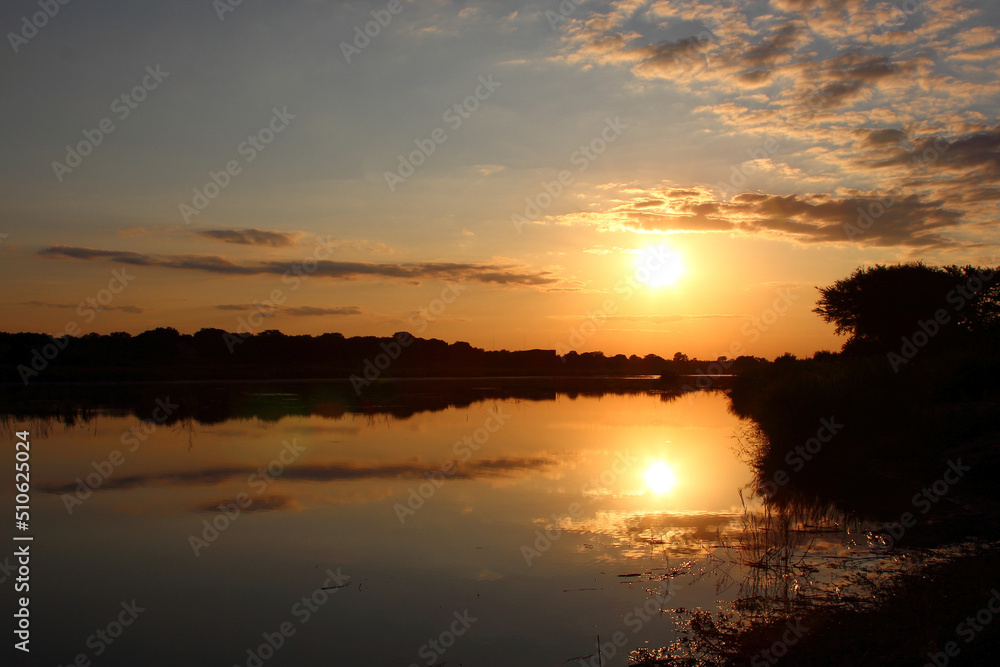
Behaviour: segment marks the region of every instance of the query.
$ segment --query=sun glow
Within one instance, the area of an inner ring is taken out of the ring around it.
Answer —
[[[668,287],[675,285],[685,272],[684,266],[679,253],[663,245],[647,247],[640,252],[635,263],[637,281],[654,288]]]
[[[668,493],[673,489],[677,482],[676,476],[672,467],[661,461],[652,463],[644,475],[646,484],[650,491],[658,495]]]

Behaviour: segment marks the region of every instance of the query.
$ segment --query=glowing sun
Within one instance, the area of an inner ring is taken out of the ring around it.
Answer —
[[[680,254],[664,245],[647,247],[639,253],[635,264],[637,280],[641,283],[653,288],[673,286],[683,275],[685,271]]]
[[[664,462],[654,462],[646,471],[644,475],[646,484],[650,491],[656,494],[665,494],[671,491],[676,484],[677,481],[674,469]]]

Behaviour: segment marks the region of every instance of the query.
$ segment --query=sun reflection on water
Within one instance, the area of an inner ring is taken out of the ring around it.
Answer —
[[[656,461],[649,466],[644,474],[644,478],[649,491],[658,495],[663,495],[672,491],[677,483],[677,478],[674,469],[668,464],[662,461]]]

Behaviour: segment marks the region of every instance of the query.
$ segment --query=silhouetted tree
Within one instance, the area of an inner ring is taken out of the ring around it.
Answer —
[[[608,359],[608,368],[613,372],[619,373],[626,370],[628,359],[624,354],[618,354]]]
[[[200,358],[202,363],[209,363],[216,364],[220,362],[230,355],[225,343],[226,331],[216,328],[202,328],[193,335],[193,346]]]
[[[643,372],[647,374],[659,374],[663,372],[667,369],[667,361],[658,355],[650,353],[643,357]]]
[[[969,266],[932,267],[919,263],[888,265],[857,268],[848,278],[839,280],[831,286],[819,288],[821,296],[814,311],[826,321],[835,324],[837,334],[849,334],[842,351],[849,353],[883,353],[899,347],[902,340],[923,329],[925,334],[935,338],[938,345],[958,334],[995,329],[1000,317],[1000,286],[993,271]]]

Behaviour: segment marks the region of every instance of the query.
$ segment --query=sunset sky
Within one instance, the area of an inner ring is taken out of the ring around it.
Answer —
[[[597,2],[370,2],[192,0],[171,3],[103,0],[43,3],[11,0],[0,9],[4,90],[0,244],[2,330],[59,333],[74,321],[83,332],[132,332],[168,325],[190,334],[205,326],[234,330],[251,319],[287,333],[385,335],[401,331],[488,348],[553,348],[714,358],[734,350],[765,357],[838,348],[843,341],[813,312],[817,291],[863,264],[918,260],[997,265],[1000,164],[1000,7],[995,2],[826,0]]]

